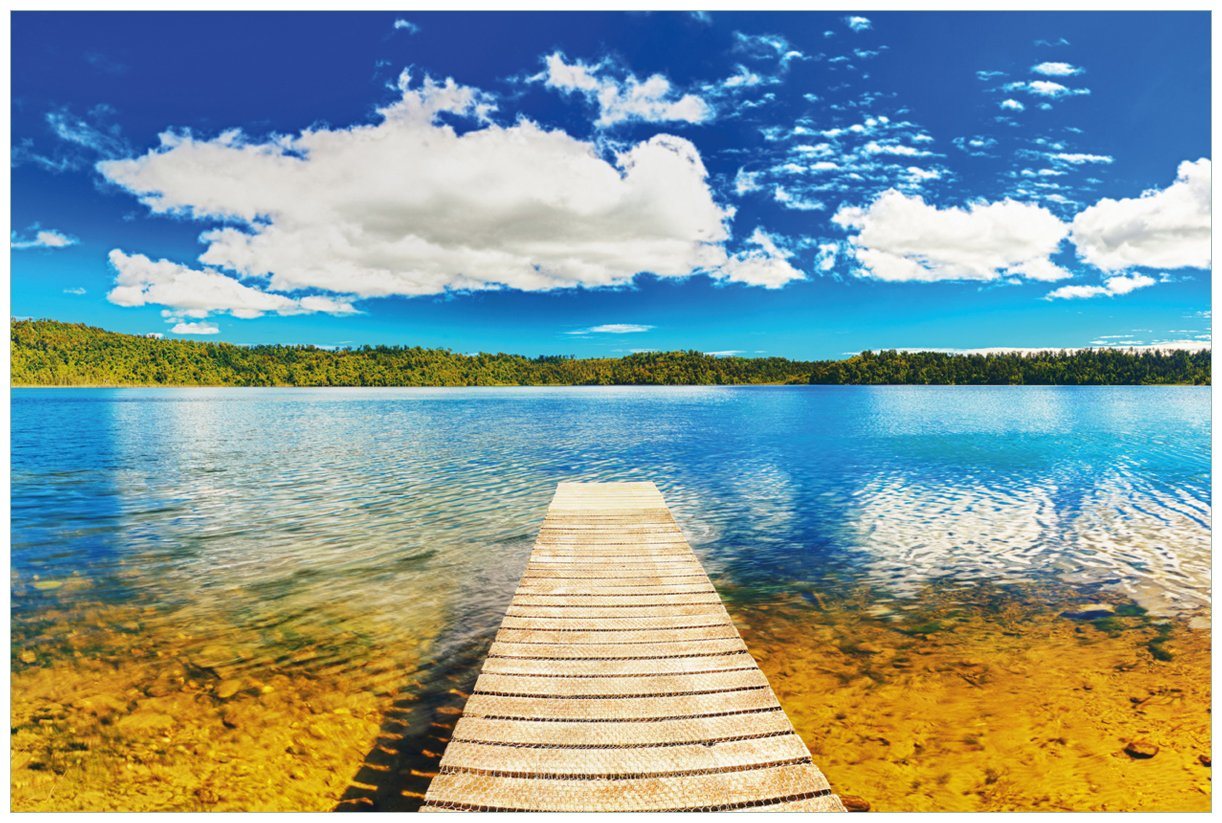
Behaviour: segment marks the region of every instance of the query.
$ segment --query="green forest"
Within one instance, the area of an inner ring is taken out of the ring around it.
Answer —
[[[1009,384],[1052,385],[1161,384],[1210,384],[1210,352],[1092,350],[1022,354],[961,355],[932,352],[865,352],[843,360],[799,361],[777,358],[718,357],[693,351],[639,353],[617,358],[529,357],[504,353],[467,355],[443,349],[391,346],[368,346],[335,350],[293,345],[243,345],[152,338],[49,320],[12,320],[11,325],[11,379],[14,386],[376,386],[655,385],[822,384]]]

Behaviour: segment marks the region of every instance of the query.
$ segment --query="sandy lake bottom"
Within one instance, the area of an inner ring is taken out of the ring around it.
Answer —
[[[1060,615],[1081,605],[1068,601],[1048,607],[1048,592],[979,589],[967,597],[959,590],[944,608],[931,595],[918,607],[872,607],[865,591],[841,597],[810,592],[737,605],[730,591],[731,611],[792,721],[838,792],[863,798],[876,810],[1209,810],[1211,798],[1209,632],[1151,618],[1132,605],[1114,601],[1115,616],[1081,620]],[[344,637],[317,644],[268,632],[217,644],[181,632],[161,637],[144,629],[168,625],[135,607],[90,610],[65,623],[56,612],[42,614],[43,630],[14,647],[12,686],[12,801],[14,810],[325,810],[339,808],[413,808],[425,788],[477,669],[477,649],[466,666],[442,673],[411,675],[430,646],[426,635],[415,650],[343,649]],[[339,662],[327,666],[329,648]]]

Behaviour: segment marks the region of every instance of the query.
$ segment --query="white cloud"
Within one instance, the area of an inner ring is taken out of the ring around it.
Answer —
[[[1053,81],[1041,80],[1010,82],[1002,88],[1007,91],[1023,91],[1038,96],[1055,99],[1070,96],[1089,95],[1091,90],[1084,88],[1070,88]]]
[[[556,52],[545,58],[546,70],[531,78],[566,93],[580,93],[599,107],[599,117],[595,125],[606,127],[629,121],[699,123],[712,118],[712,109],[701,97],[691,94],[679,95],[673,91],[670,81],[661,74],[654,74],[642,81],[630,73],[621,79],[608,76],[605,63],[589,65],[579,61],[568,63],[562,53]]]
[[[774,187],[773,196],[774,200],[785,208],[800,211],[816,211],[826,209],[826,204],[821,201],[803,197],[792,192],[780,185]]]
[[[238,318],[255,318],[269,312],[285,315],[324,312],[334,314],[347,314],[356,312],[350,303],[326,298],[295,298],[263,291],[246,285],[217,271],[192,269],[164,259],[155,261],[142,254],[129,255],[117,248],[109,253],[109,259],[117,274],[114,287],[107,295],[109,302],[126,307],[159,305],[167,307],[166,316],[172,319],[187,317],[201,319],[214,312],[226,312]]]
[[[23,237],[11,231],[10,240],[11,249],[15,250],[36,249],[53,249],[69,247],[78,243],[78,239],[56,230],[39,230],[36,225],[29,230],[36,232],[33,237]]]
[[[730,89],[735,88],[747,88],[757,86],[767,82],[776,82],[771,78],[767,79],[741,65],[739,65],[735,74],[720,82],[721,87]]]
[[[418,25],[408,20],[401,18],[399,18],[394,21],[393,26],[394,30],[405,30],[409,34],[416,34],[420,30]]]
[[[755,247],[736,254],[723,264],[714,276],[724,280],[773,289],[779,288],[792,281],[804,279],[804,275],[789,262],[794,253],[781,245],[780,239],[757,228],[746,242]]]
[[[737,30],[733,33],[734,39],[733,50],[754,60],[777,61],[778,70],[786,70],[790,61],[810,59],[804,53],[794,48],[784,36],[772,34],[746,34]]]
[[[725,262],[728,212],[714,200],[700,156],[690,141],[661,134],[604,159],[595,145],[521,119],[508,128],[485,122],[488,101],[476,91],[448,81],[412,88],[404,76],[401,101],[382,110],[380,123],[336,129],[319,128],[255,143],[232,131],[210,140],[166,133],[160,147],[138,158],[98,164],[103,176],[138,196],[152,211],[228,223],[201,235],[207,246],[200,261],[243,277],[265,278],[269,292],[316,291],[364,297],[437,294],[453,290],[511,288],[528,291],[621,285],[643,271],[662,277],[685,277],[697,270],[714,271]],[[460,133],[437,119],[442,114],[465,117],[480,125]],[[258,298],[259,310],[277,310],[281,303]],[[123,290],[124,299],[161,302]]]
[[[1062,279],[1070,275],[1051,261],[1069,228],[1044,207],[1007,200],[991,203],[974,203],[965,208],[940,209],[927,203],[919,196],[908,196],[890,189],[865,208],[844,207],[833,218],[834,223],[857,233],[850,238],[851,251],[859,266],[859,275],[890,281],[996,280],[1008,276],[1047,281]]]
[[[842,252],[842,244],[838,242],[824,242],[817,245],[815,261],[815,265],[818,270],[822,272],[832,272]]]
[[[79,287],[73,287],[69,288],[63,289],[63,293],[72,295],[76,296],[80,296],[86,294],[86,289]]]
[[[605,334],[618,334],[639,333],[648,332],[655,327],[651,325],[616,323],[604,324],[582,329],[570,331],[565,333],[572,335]]]
[[[1050,159],[1057,160],[1073,165],[1080,165],[1089,163],[1094,164],[1110,164],[1115,160],[1111,156],[1086,153],[1066,153],[1062,152],[1048,155]]]
[[[1102,285],[1066,285],[1048,293],[1045,299],[1051,300],[1060,299],[1085,299],[1102,296],[1112,297],[1127,294],[1138,289],[1144,288],[1154,285],[1157,281],[1153,278],[1145,275],[1137,274],[1135,275],[1120,275],[1107,278]]]
[[[863,147],[864,153],[873,155],[880,154],[907,157],[929,156],[933,154],[932,152],[901,144],[881,144],[875,141],[871,141]]]
[[[1046,76],[1073,76],[1083,73],[1084,69],[1065,62],[1042,62],[1032,67],[1032,72]]]
[[[1019,101],[1012,99],[1005,99],[999,105],[1001,109],[1016,111],[1021,111],[1025,110],[1025,106]]]
[[[943,176],[939,169],[926,169],[914,166],[910,166],[906,170],[910,178],[916,181],[927,181],[939,179]]]
[[[738,356],[743,354],[745,350],[723,350],[719,351],[712,351],[704,352],[705,355],[721,358]]]
[[[1147,191],[1137,198],[1114,199],[1106,198],[1079,213],[1072,223],[1072,238],[1081,259],[1107,272],[1136,266],[1167,268],[1209,268],[1211,264],[1211,162],[1207,157],[1193,162],[1187,161],[1180,164],[1175,181],[1165,189]]]
[[[734,179],[734,189],[736,194],[740,196],[750,192],[759,190],[761,186],[758,172],[748,172],[743,168],[739,168]]]
[[[219,333],[219,328],[213,324],[202,322],[180,322],[171,328],[171,333],[175,334],[186,335],[190,334],[199,335],[209,335]]]
[[[104,156],[117,156],[126,152],[128,146],[119,135],[117,126],[104,127],[95,125],[64,110],[49,112],[46,116],[46,122],[54,134],[61,140]]]
[[[846,25],[855,32],[861,32],[872,28],[872,23],[868,18],[861,16],[848,16],[843,19]]]
[[[989,156],[992,149],[996,147],[998,141],[994,138],[979,135],[970,137],[957,137],[952,140],[953,145],[962,151],[973,157],[982,157]]]

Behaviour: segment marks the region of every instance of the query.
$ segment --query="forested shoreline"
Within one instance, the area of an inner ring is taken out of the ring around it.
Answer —
[[[159,339],[50,320],[12,320],[11,325],[11,380],[13,386],[394,386],[729,385],[766,384],[1095,385],[1210,384],[1210,352],[1092,349],[1076,351],[969,355],[934,352],[865,352],[842,360],[800,361],[778,358],[720,357],[692,351],[638,353],[618,358],[528,357],[503,353],[467,355],[446,350],[415,347],[370,346],[333,350],[309,346],[281,345],[244,346],[225,343]]]

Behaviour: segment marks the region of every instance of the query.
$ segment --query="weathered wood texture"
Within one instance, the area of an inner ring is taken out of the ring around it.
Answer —
[[[747,810],[842,811],[844,807],[812,760],[730,619],[715,590],[653,483],[560,483],[525,572],[426,796],[424,811],[610,811]]]

